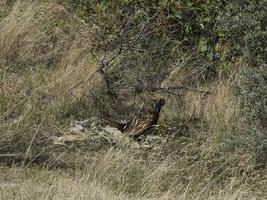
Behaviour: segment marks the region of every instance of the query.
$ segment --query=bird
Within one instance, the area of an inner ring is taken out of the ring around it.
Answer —
[[[145,114],[138,116],[134,117],[130,122],[122,123],[115,122],[110,120],[109,123],[109,125],[116,128],[121,131],[121,132],[126,134],[126,135],[135,139],[141,137],[139,136],[150,134],[152,129],[154,128],[158,121],[162,106],[166,105],[165,104],[165,100],[164,99],[160,99],[155,105],[155,106],[153,111],[150,111]]]
[[[108,120],[108,125],[112,127],[116,128],[122,132],[125,132],[125,130],[128,126],[130,123],[131,122],[121,123],[110,120]]]

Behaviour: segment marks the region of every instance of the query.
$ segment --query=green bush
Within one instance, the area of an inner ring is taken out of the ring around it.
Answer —
[[[252,155],[252,157],[257,166],[266,166],[267,164],[267,136],[262,130],[252,129],[251,130],[247,130],[240,132],[240,130],[235,130],[229,133],[220,140],[220,150],[224,152],[229,153],[233,156],[233,152],[241,152],[246,153]]]
[[[256,121],[260,121],[262,124],[266,122],[267,114],[267,65],[262,66],[264,67],[258,68],[245,68],[241,69],[232,85],[232,89],[233,93],[236,98],[240,114],[249,122],[252,124],[256,122]]]
[[[251,65],[257,65],[266,61],[266,54],[267,38],[266,23],[267,25],[266,16],[266,2],[253,0],[253,1],[248,0],[242,1],[238,0],[234,0],[227,4],[224,11],[218,16],[218,31],[222,34],[221,41],[225,46],[231,49],[228,56],[230,60],[236,59],[236,57],[241,56]]]
[[[244,1],[236,0],[227,2],[219,0],[200,0],[202,1],[186,0],[175,1],[169,0],[159,0],[147,1],[135,0],[103,1],[59,0],[60,3],[67,4],[76,15],[82,18],[89,24],[93,24],[96,29],[92,31],[94,39],[93,48],[94,53],[99,56],[99,60],[105,55],[113,57],[123,45],[123,53],[107,66],[105,71],[108,84],[111,90],[122,91],[127,93],[157,85],[167,76],[170,71],[169,66],[183,67],[178,64],[186,52],[186,57],[192,57],[189,64],[185,64],[186,78],[185,84],[193,83],[197,84],[206,82],[218,78],[219,73],[229,75],[235,65],[236,61],[241,57],[252,65],[256,65],[264,60],[264,56],[266,52],[266,21],[263,1]],[[107,63],[110,59],[106,59],[103,63]]]

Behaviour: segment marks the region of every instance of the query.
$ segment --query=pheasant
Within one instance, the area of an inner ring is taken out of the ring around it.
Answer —
[[[153,111],[150,111],[144,115],[139,117],[136,117],[130,122],[125,123],[109,122],[109,125],[116,128],[122,132],[126,134],[130,137],[137,138],[141,136],[142,135],[146,135],[150,133],[150,132],[157,123],[159,118],[160,110],[161,112],[161,107],[165,104],[165,100],[163,99],[161,99],[156,103],[155,108]]]

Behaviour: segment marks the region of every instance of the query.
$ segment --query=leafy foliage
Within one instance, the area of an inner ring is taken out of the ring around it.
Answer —
[[[236,80],[233,84],[233,92],[237,99],[239,109],[242,115],[246,117],[247,121],[252,123],[256,120],[262,121],[262,123],[266,122],[267,110],[267,65],[265,65],[261,68],[245,68],[240,71]]]
[[[221,44],[223,44],[228,48],[230,48],[230,51],[228,51],[228,55],[232,60],[239,56],[241,56],[251,65],[255,66],[261,64],[266,61],[266,53],[267,39],[266,23],[267,25],[266,16],[266,2],[262,1],[242,1],[236,0],[231,2],[226,6],[225,11],[221,13],[218,19],[219,25],[219,30],[222,35]]]

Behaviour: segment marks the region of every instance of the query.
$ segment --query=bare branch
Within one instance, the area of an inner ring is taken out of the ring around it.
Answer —
[[[156,87],[147,89],[147,91],[151,91],[153,92],[160,91],[165,92],[163,91],[178,90],[185,90],[198,93],[202,93],[208,95],[209,95],[212,93],[209,91],[198,90],[190,88],[183,86],[172,86],[174,87],[162,88],[159,87],[157,89]]]
[[[91,75],[91,76],[84,78],[86,79],[81,80],[75,85],[71,88],[70,89],[69,91],[72,92],[72,90],[73,90],[82,84],[88,81],[91,81],[94,77],[99,71],[99,69],[97,70],[92,74]]]

